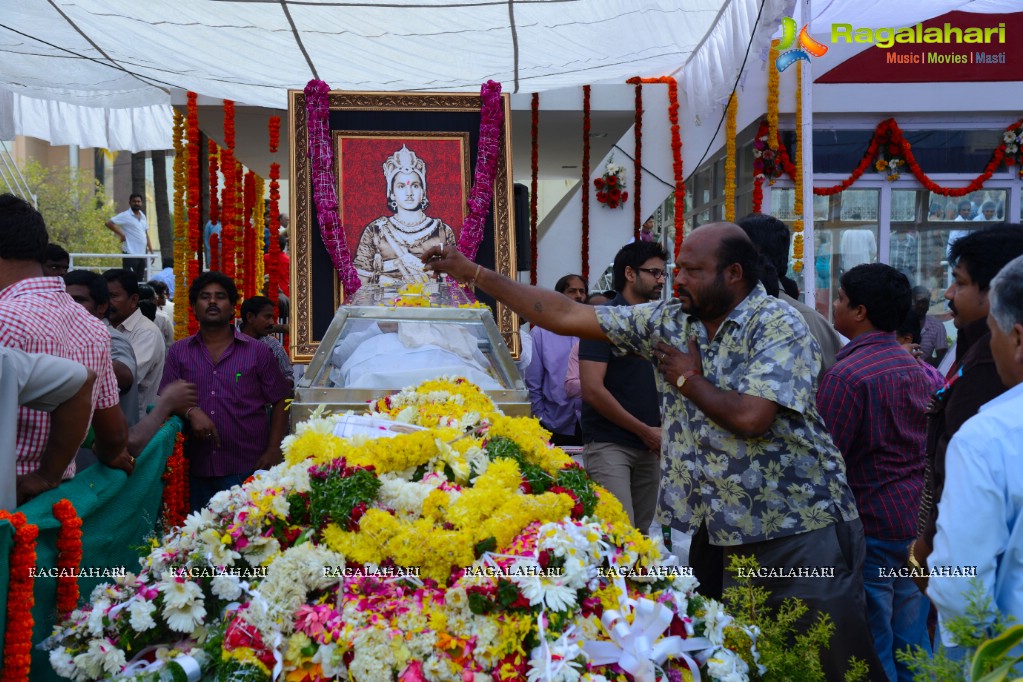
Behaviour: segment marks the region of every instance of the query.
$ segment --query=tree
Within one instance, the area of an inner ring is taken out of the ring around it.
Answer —
[[[59,244],[70,252],[121,253],[120,245],[115,235],[103,226],[114,212],[112,203],[108,201],[102,184],[89,174],[67,166],[48,168],[33,160],[28,162],[22,170],[29,187],[37,195],[38,207],[46,223],[51,243]],[[95,264],[107,267],[120,267],[119,261],[106,259]],[[12,190],[0,179],[0,187],[5,191]]]
[[[162,150],[154,150],[150,152],[153,170],[154,197],[156,211],[158,235],[160,244],[161,259],[172,259],[174,250],[174,231],[170,213],[167,179],[166,152]]]
[[[142,196],[145,201],[146,191],[146,181],[145,172],[146,152],[137,152],[131,154],[131,192]]]

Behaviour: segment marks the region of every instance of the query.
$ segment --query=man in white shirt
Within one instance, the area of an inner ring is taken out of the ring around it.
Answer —
[[[102,273],[107,282],[109,297],[108,319],[113,327],[127,336],[132,345],[136,359],[136,374],[139,398],[139,417],[144,416],[148,405],[155,403],[158,388],[162,378],[166,353],[166,346],[163,335],[158,326],[144,316],[138,306],[139,299],[138,282],[133,272],[126,269],[113,269]]]
[[[941,498],[933,551],[927,561],[929,568],[973,566],[985,597],[1002,615],[1023,621],[1023,421],[1020,417],[1023,412],[1023,259],[1022,255],[1008,263],[991,282],[988,294],[991,349],[999,377],[1009,390],[983,405],[975,416],[966,421],[951,440],[946,455],[946,481]],[[958,644],[943,625],[950,619],[967,615],[965,595],[971,582],[960,577],[936,577],[933,572],[926,592],[938,609],[943,644],[949,648]]]
[[[116,215],[106,222],[106,227],[117,234],[122,244],[122,252],[126,254],[144,255],[152,252],[146,217],[142,210],[143,204],[143,196],[132,193],[129,199],[129,209]],[[123,262],[124,268],[132,270],[139,281],[144,281],[146,277],[146,258],[125,258]]]

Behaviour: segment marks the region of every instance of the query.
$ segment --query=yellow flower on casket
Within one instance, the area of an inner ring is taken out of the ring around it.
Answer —
[[[378,474],[401,471],[425,464],[439,453],[436,435],[433,431],[419,431],[408,434],[403,434],[390,438],[380,438],[352,443],[352,449],[344,453],[349,466],[374,466]]]
[[[619,500],[606,489],[598,485],[594,484],[594,488],[598,496],[598,501],[593,515],[614,527],[632,527],[628,516]]]
[[[263,675],[269,678],[271,672],[261,660],[257,657],[252,649],[248,647],[239,647],[229,650],[222,650],[222,658],[234,660],[240,663],[251,665],[256,667],[261,671]]]
[[[525,417],[510,417],[495,415],[491,426],[487,433],[488,438],[505,437],[516,443],[529,463],[539,466],[551,475],[571,464],[573,460],[561,450],[548,445],[550,432],[543,428],[537,419]]]
[[[306,460],[313,460],[318,463],[328,462],[342,456],[347,445],[346,441],[330,433],[326,433],[319,430],[308,429],[292,438],[285,448],[285,461],[292,466]]]

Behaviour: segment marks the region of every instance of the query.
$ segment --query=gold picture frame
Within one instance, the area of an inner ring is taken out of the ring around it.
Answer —
[[[290,146],[290,223],[291,265],[290,354],[294,362],[307,363],[311,360],[326,329],[343,300],[342,287],[321,240],[315,220],[308,154],[308,135],[304,92],[292,89],[288,94]],[[469,158],[475,164],[482,100],[478,94],[458,93],[400,93],[331,91],[329,95],[329,119],[335,154],[335,183],[342,188],[342,179],[338,176],[337,135],[385,135],[396,138],[404,137],[467,134],[471,140]],[[501,94],[504,113],[501,148],[497,164],[491,213],[488,217],[484,240],[477,255],[477,261],[515,280],[517,273],[510,130],[510,102],[507,94]],[[506,305],[495,303],[495,318],[505,342],[516,359],[519,355],[518,319]],[[361,230],[366,226],[345,224],[346,230]],[[339,204],[344,205],[344,197],[339,193]]]

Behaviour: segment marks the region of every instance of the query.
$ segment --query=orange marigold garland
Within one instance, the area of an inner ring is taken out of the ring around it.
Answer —
[[[213,139],[208,140],[209,209],[209,218],[210,222],[214,223],[218,222],[220,217],[219,198],[218,194],[219,190],[218,164],[219,158],[219,147]]]
[[[590,85],[583,85],[583,150],[582,173],[582,217],[581,221],[582,235],[581,274],[584,282],[589,283],[589,204],[590,184],[589,180],[590,172],[590,131],[591,127],[590,106]]]
[[[234,240],[235,280],[239,293],[244,291],[243,275],[247,264],[244,262],[245,229],[246,221],[243,198],[244,190],[244,177],[243,164],[235,158],[234,190],[235,202],[234,210],[236,230]],[[236,305],[236,314],[240,313]]]
[[[175,154],[173,165],[174,195],[173,199],[174,213],[174,271],[175,275],[174,316],[174,328],[176,340],[184,337],[188,328],[189,310],[187,290],[189,285],[187,264],[189,248],[189,237],[185,206],[187,154],[184,142],[185,117],[175,109],[173,139]]]
[[[268,125],[269,139],[269,151],[275,154],[278,150],[280,139],[281,118],[278,116],[270,116]]]
[[[289,277],[291,273],[283,273],[279,271],[280,255],[280,245],[278,237],[280,224],[279,202],[280,198],[279,183],[280,165],[276,163],[271,163],[269,176],[270,180],[269,187],[269,225],[271,238],[269,248],[268,289],[268,295],[274,305],[274,318],[279,319],[279,293],[280,278]]]
[[[634,239],[639,242],[643,219],[641,204],[642,162],[642,127],[643,115],[642,92],[642,82],[635,83],[634,162],[633,184],[634,202]]]
[[[631,84],[640,83],[659,83],[666,84],[668,88],[669,100],[668,114],[671,125],[671,146],[673,157],[673,171],[675,188],[674,193],[674,226],[675,230],[674,249],[674,257],[677,261],[684,235],[685,203],[685,185],[683,171],[682,147],[679,124],[678,83],[673,77],[658,77],[656,78],[632,78],[627,81]]]
[[[172,454],[168,459],[161,478],[165,482],[162,499],[162,515],[163,527],[165,531],[182,524],[187,516],[189,508],[188,461],[184,456],[183,449],[184,436],[178,432]]]
[[[36,540],[38,536],[38,526],[29,523],[22,512],[11,514],[5,510],[0,510],[0,520],[8,520],[15,529],[14,542],[9,561],[9,572],[8,595],[4,644],[4,657],[3,682],[29,680],[33,628],[34,624],[32,609],[34,605],[34,593],[32,571],[36,565]]]
[[[70,500],[64,498],[53,505],[52,512],[61,525],[56,542],[57,553],[57,568],[61,569],[57,582],[56,604],[58,613],[64,618],[77,607],[79,599],[79,587],[76,575],[80,567],[82,558],[82,521]]]
[[[531,99],[531,173],[530,208],[530,284],[536,287],[538,280],[538,252],[537,248],[538,202],[538,153],[539,93],[533,93]]]
[[[259,175],[255,175],[255,206],[253,214],[253,227],[256,239],[255,280],[257,291],[261,291],[264,283],[264,261],[263,256],[266,252],[265,233],[265,212],[264,208],[265,182]]]
[[[794,218],[792,224],[793,235],[792,250],[792,272],[801,274],[803,266],[804,243],[803,239],[804,223],[803,213],[804,209],[804,179],[802,164],[797,164],[793,180],[795,190],[794,203]],[[795,129],[794,143],[798,153],[802,154],[802,146],[805,142],[802,137],[803,112],[802,101],[802,66],[800,61],[796,63],[796,96]]]
[[[188,215],[188,283],[192,281],[198,276],[200,260],[203,250],[202,230],[200,224],[200,205],[201,197],[199,179],[200,140],[197,109],[197,94],[189,91],[187,109],[187,127],[188,153],[187,157],[188,175],[188,191],[187,195]],[[198,324],[193,315],[189,315],[188,328],[190,335],[198,332]],[[187,293],[187,285],[181,288]],[[191,306],[185,306],[186,311]]]

